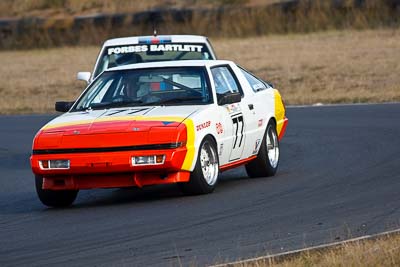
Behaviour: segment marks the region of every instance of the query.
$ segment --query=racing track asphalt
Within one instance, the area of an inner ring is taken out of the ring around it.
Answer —
[[[150,187],[142,190],[132,189],[81,191],[73,207],[65,209],[48,209],[39,202],[34,191],[34,182],[29,165],[30,146],[34,133],[53,116],[0,116],[0,149],[0,266],[38,265],[103,266],[164,266],[189,265],[200,266],[290,250],[398,228],[400,223],[400,104],[383,104],[294,108],[288,108],[289,124],[286,135],[281,144],[281,160],[277,176],[270,178],[249,179],[242,167],[223,174],[219,185],[213,194],[189,197],[184,197],[175,186]]]

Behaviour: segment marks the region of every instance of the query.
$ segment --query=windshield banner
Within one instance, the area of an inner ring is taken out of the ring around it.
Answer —
[[[151,52],[202,52],[203,48],[203,45],[181,44],[153,44],[151,45],[136,45],[126,46],[112,47],[108,48],[107,53],[108,51],[108,55],[117,54],[133,53],[146,52],[150,51]]]

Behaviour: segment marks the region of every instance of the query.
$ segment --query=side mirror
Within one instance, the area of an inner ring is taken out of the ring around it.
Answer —
[[[218,104],[218,105],[222,105],[236,103],[241,102],[241,94],[238,92],[233,93],[229,92],[227,93],[221,94],[217,94]]]
[[[55,110],[59,112],[68,112],[74,103],[75,102],[70,102],[60,101],[55,103]]]
[[[78,72],[77,75],[77,80],[87,81],[85,82],[88,83],[89,83],[91,75],[91,73],[89,72]]]

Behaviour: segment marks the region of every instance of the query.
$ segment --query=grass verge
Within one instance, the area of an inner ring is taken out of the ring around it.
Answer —
[[[219,58],[232,60],[253,72],[260,77],[273,83],[282,93],[286,104],[345,103],[394,102],[400,101],[400,52],[400,30],[387,30],[345,31],[332,31],[308,34],[277,35],[242,39],[212,39]],[[0,87],[0,114],[44,113],[52,112],[56,100],[75,100],[85,87],[85,83],[74,80],[78,71],[92,70],[100,47],[67,47],[44,50],[6,51],[0,52],[2,63],[0,67],[1,80]]]
[[[355,267],[376,266],[387,267],[400,265],[400,233],[394,234],[388,235],[372,240],[368,239],[345,243],[329,248],[309,250],[301,253],[296,253],[293,255],[287,255],[283,257],[271,258],[265,258],[257,260],[223,265],[218,266],[241,267],[261,267],[265,266],[278,267],[334,266],[351,266]]]

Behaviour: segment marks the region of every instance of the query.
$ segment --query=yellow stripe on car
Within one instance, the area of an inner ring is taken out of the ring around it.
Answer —
[[[283,104],[281,96],[278,90],[274,89],[275,108],[275,116],[277,123],[277,132],[278,136],[279,136],[282,130],[283,124],[284,126],[285,112],[285,108]]]
[[[186,156],[181,168],[183,170],[191,171],[191,168],[193,163],[195,152],[195,130],[193,121],[191,119],[187,119],[183,122],[186,126],[187,132],[187,142],[186,146],[187,150]]]

